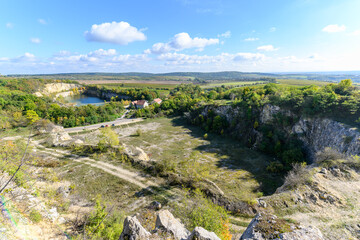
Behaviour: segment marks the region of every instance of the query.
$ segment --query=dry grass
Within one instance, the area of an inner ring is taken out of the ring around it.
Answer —
[[[300,164],[298,163],[293,165],[293,170],[289,171],[285,178],[284,184],[276,191],[280,192],[285,190],[294,189],[300,186],[310,184],[312,183],[311,174],[311,170],[304,164]]]
[[[252,203],[255,198],[261,196],[263,191],[270,193],[274,191],[281,183],[280,177],[269,174],[265,169],[268,161],[268,157],[262,154],[244,147],[235,140],[224,137],[209,134],[209,138],[205,140],[203,136],[205,132],[198,128],[189,126],[177,119],[160,118],[158,119],[150,119],[139,124],[128,126],[124,126],[115,130],[120,135],[120,142],[125,144],[129,147],[140,147],[149,155],[151,159],[160,163],[165,167],[167,171],[173,171],[182,177],[195,181],[199,181],[206,186],[211,187],[206,181],[202,181],[202,179],[207,179],[215,183],[219,188],[225,192],[226,196]],[[91,138],[96,142],[96,134],[86,134],[81,137],[89,142]],[[140,128],[143,134],[135,134]]]

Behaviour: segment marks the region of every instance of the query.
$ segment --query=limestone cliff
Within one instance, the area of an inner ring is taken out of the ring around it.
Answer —
[[[78,88],[79,86],[78,84],[62,83],[48,83],[50,84],[46,84],[44,88],[35,93],[35,95],[40,97],[44,95],[49,95],[55,93],[63,92],[68,91],[75,88]]]
[[[327,147],[330,147],[346,155],[358,155],[360,152],[360,133],[357,128],[352,128],[341,123],[329,119],[309,118],[302,118],[293,126],[292,130],[304,144],[312,155],[318,152],[323,150]]]
[[[306,151],[310,160],[314,157],[316,153],[328,147],[346,155],[355,155],[360,154],[360,133],[357,128],[353,128],[344,124],[328,118],[312,118],[299,116],[286,109],[281,109],[280,107],[268,104],[262,107],[257,114],[256,120],[260,125],[265,124],[272,125],[274,129],[281,127],[279,130],[284,131],[287,135],[296,137],[303,143],[303,147]],[[204,107],[200,113],[205,118],[212,114],[218,115],[227,121],[228,128],[227,133],[239,139],[244,140],[244,142],[249,143],[248,139],[257,139],[251,143],[251,147],[256,147],[262,142],[262,133],[244,120],[248,116],[238,107],[227,105],[217,106],[213,105],[209,105]],[[279,115],[290,117],[295,120],[286,126],[279,126],[274,123],[274,118]],[[194,115],[188,114],[188,119],[194,119]]]

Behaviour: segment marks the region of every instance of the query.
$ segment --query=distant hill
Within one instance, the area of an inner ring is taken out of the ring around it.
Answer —
[[[130,72],[120,73],[105,73],[101,72],[89,73],[70,73],[48,74],[24,75],[7,75],[13,77],[29,77],[36,78],[55,79],[84,80],[156,80],[189,81],[193,82],[200,81],[233,81],[262,80],[285,79],[292,79],[313,80],[337,82],[343,79],[351,79],[355,82],[360,82],[360,72],[330,72],[308,73],[271,73],[249,72],[227,71],[223,71],[221,72],[181,72],[159,73]]]

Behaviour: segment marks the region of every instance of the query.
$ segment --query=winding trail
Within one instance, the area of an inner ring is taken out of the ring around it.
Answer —
[[[143,177],[139,174],[117,166],[104,162],[100,161],[96,161],[87,157],[80,157],[76,158],[76,154],[73,159],[73,161],[86,164],[91,166],[102,170],[110,174],[120,178],[126,181],[138,186],[142,188],[148,188],[154,186],[158,187],[159,185]]]
[[[88,165],[92,167],[100,169],[110,174],[135,185],[141,188],[145,188],[152,192],[151,187],[160,187],[157,183],[147,179],[137,172],[130,171],[120,166],[116,166],[106,162],[101,161],[97,161],[88,157],[83,157],[73,154],[69,151],[67,151],[56,149],[47,148],[42,146],[39,141],[34,141],[34,140],[30,142],[36,149],[37,152],[46,154],[56,158],[66,158],[76,162]]]

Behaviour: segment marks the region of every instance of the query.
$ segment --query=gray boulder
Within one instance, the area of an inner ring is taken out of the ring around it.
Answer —
[[[320,230],[315,227],[309,226],[310,227],[305,227],[299,226],[298,229],[295,230],[291,232],[280,234],[280,239],[293,240],[322,240],[324,239],[322,234]]]
[[[192,232],[190,236],[189,235],[188,240],[221,240],[214,232],[210,232],[205,229],[201,227],[196,227]]]
[[[250,223],[247,228],[243,234],[240,238],[240,240],[265,240],[269,239],[288,240],[324,240],[323,236],[320,230],[315,227],[309,226],[311,227],[294,226],[283,222],[283,220],[279,220],[276,216],[270,215],[266,215],[258,214]],[[282,233],[278,231],[281,227],[281,230],[288,229],[288,232]],[[256,227],[259,225],[261,227]]]
[[[184,240],[189,238],[187,237],[191,234],[190,233],[179,220],[174,217],[168,210],[162,210],[157,214],[156,225],[156,229],[158,229],[162,230],[166,232],[172,233],[172,234],[176,240]]]
[[[123,231],[120,236],[119,240],[147,240],[149,239],[151,234],[144,228],[142,226],[136,217],[137,216],[128,216],[125,220],[124,222]]]

